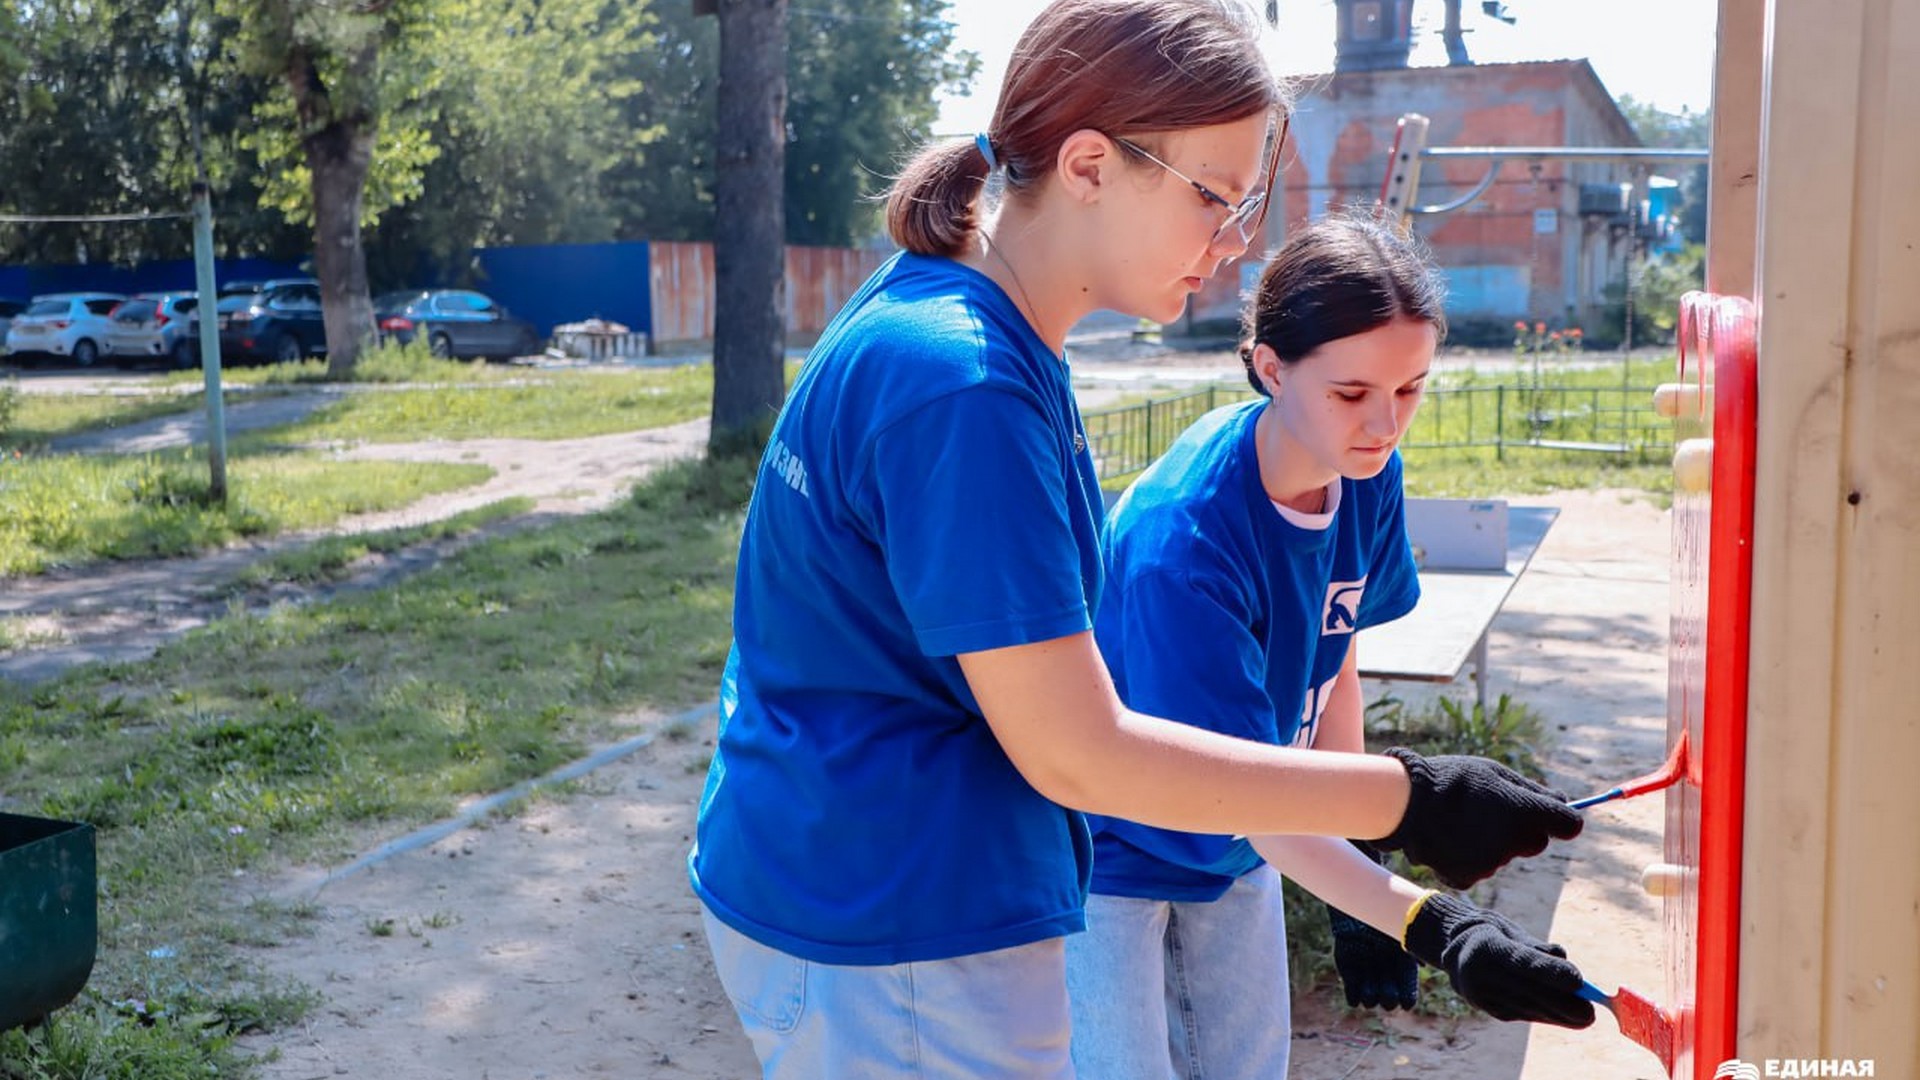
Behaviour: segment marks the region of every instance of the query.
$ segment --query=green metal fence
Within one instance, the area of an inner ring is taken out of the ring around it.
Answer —
[[[1652,411],[1653,387],[1574,387],[1494,385],[1430,389],[1401,445],[1407,449],[1492,448],[1500,460],[1510,451],[1547,451],[1661,457],[1672,451],[1672,425]],[[1214,385],[1170,397],[1086,414],[1083,423],[1102,480],[1131,475],[1156,460],[1176,436],[1209,410],[1253,396],[1251,388]]]

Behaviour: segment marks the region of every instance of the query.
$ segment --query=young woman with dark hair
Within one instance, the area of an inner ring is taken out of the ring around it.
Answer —
[[[1285,98],[1258,51],[1256,21],[1238,0],[1056,0],[1019,39],[989,132],[925,150],[904,170],[889,200],[888,225],[903,248],[855,294],[809,354],[773,430],[740,544],[731,653],[720,689],[720,731],[689,862],[719,974],[769,1077],[1071,1077],[1063,937],[1081,929],[1091,847],[1083,810],[1197,832],[1316,833],[1373,838],[1466,881],[1578,832],[1581,820],[1554,795],[1483,759],[1314,754],[1240,740],[1123,708],[1090,632],[1103,578],[1097,542],[1102,500],[1072,392],[1064,347],[1069,327],[1100,307],[1165,321],[1258,234],[1271,188]]]
[[[1247,314],[1243,362],[1260,398],[1204,416],[1131,486],[1107,519],[1103,541],[1108,581],[1094,629],[1121,698],[1129,708],[1273,746],[1364,753],[1355,634],[1409,612],[1420,591],[1404,526],[1399,441],[1414,417],[1445,324],[1441,283],[1418,243],[1378,218],[1350,214],[1305,226],[1267,263]],[[1420,889],[1377,865],[1375,848],[1339,840],[1328,816],[1291,836],[1197,834],[1124,819],[1092,817],[1095,853],[1087,932],[1067,941],[1075,1065],[1081,1075],[1109,1080],[1164,1080],[1168,1075],[1247,1080],[1286,1076],[1291,1036],[1282,872],[1329,902],[1338,968],[1352,1004],[1412,1008],[1417,993],[1417,958],[1447,970],[1463,997],[1498,1017],[1585,1026],[1595,1015],[1564,952],[1465,900]]]

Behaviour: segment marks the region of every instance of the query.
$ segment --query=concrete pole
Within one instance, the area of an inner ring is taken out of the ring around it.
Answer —
[[[200,353],[205,384],[210,476],[210,495],[215,502],[224,503],[227,497],[226,452],[216,287],[214,268],[210,195],[207,183],[204,179],[195,181],[192,187],[194,260],[195,264]]]

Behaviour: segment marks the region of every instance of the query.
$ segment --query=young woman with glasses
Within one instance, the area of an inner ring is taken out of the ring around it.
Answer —
[[[1133,712],[1121,705],[1091,632],[1103,578],[1097,537],[1103,502],[1072,394],[1064,344],[1069,327],[1099,307],[1166,322],[1257,234],[1278,148],[1268,142],[1286,103],[1257,46],[1257,24],[1237,0],[1055,0],[1019,39],[989,133],[921,151],[894,185],[887,216],[902,248],[855,294],[812,350],[773,429],[740,544],[731,653],[720,691],[720,730],[689,862],[718,973],[769,1077],[1072,1077],[1063,938],[1081,929],[1091,851],[1084,811],[1200,833],[1302,833],[1373,838],[1465,884],[1580,828],[1558,796],[1480,758],[1336,755],[1264,745]],[[1554,988],[1579,974],[1568,964],[1540,976]]]
[[[1108,584],[1095,621],[1096,638],[1127,707],[1271,745],[1358,753],[1364,750],[1356,633],[1409,612],[1420,592],[1404,524],[1398,443],[1415,415],[1445,323],[1440,280],[1418,243],[1377,218],[1355,214],[1322,220],[1298,230],[1265,267],[1247,317],[1243,361],[1259,399],[1216,410],[1195,423],[1132,485],[1107,518],[1103,540]],[[1196,835],[1109,817],[1093,817],[1094,861],[1087,931],[1066,943],[1078,1074],[1108,1080],[1164,1080],[1168,1075],[1261,1080],[1286,1076],[1291,1038],[1282,872],[1329,902],[1337,967],[1351,1004],[1411,1008],[1417,996],[1417,957],[1449,971],[1463,997],[1498,1017],[1585,1026],[1594,1016],[1565,953],[1455,896],[1432,895],[1376,865],[1372,848],[1324,835]],[[1487,952],[1464,966],[1446,953],[1463,942]]]

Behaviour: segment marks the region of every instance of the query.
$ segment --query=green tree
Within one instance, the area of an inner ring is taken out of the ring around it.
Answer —
[[[616,213],[614,239],[684,241],[709,240],[713,237],[715,117],[719,35],[717,18],[696,16],[690,0],[669,0],[648,6],[650,48],[630,50],[620,69],[624,77],[638,83],[637,92],[623,101],[624,123],[635,132],[665,134],[648,141],[607,171],[602,185]]]
[[[949,0],[812,0],[792,10],[788,28],[788,90],[784,178],[788,243],[852,246],[878,233],[880,208],[873,198],[886,187],[899,160],[929,135],[939,92],[963,86],[979,67],[974,54],[954,51]],[[713,161],[718,44],[716,21],[693,17],[691,4],[677,0],[652,7],[657,48],[633,53],[627,62],[642,88],[626,105],[633,128],[671,132],[610,173],[608,190],[620,213],[619,235],[629,239],[704,240],[713,238],[715,171]]]
[[[1,213],[44,216],[184,212],[188,204],[188,142],[183,101],[187,17],[165,0],[118,0],[114,3],[88,3],[81,0],[46,0],[10,6],[0,14],[0,71],[10,92],[0,92]],[[129,263],[153,257],[178,256],[190,250],[190,229],[182,220],[126,223],[42,223],[0,226],[0,257],[8,261]]]
[[[1647,147],[1667,149],[1706,149],[1710,145],[1711,111],[1695,112],[1684,108],[1677,114],[1637,100],[1630,95],[1623,95],[1616,103]],[[1700,165],[1685,166],[1681,182],[1679,206],[1679,230],[1685,242],[1699,244],[1705,243],[1708,193],[1708,166]]]
[[[217,253],[313,262],[327,292],[337,373],[369,328],[365,283],[413,283],[431,258],[444,277],[464,278],[472,246],[619,239],[712,239],[715,234],[718,22],[695,17],[687,0],[36,0],[0,8],[0,213],[65,215],[183,210],[202,161],[214,189]],[[947,0],[809,0],[787,23],[789,85],[782,175],[788,243],[858,244],[877,232],[878,194],[901,154],[928,136],[936,92],[970,76],[978,61],[953,51]],[[0,225],[0,258],[15,262],[132,262],[185,256],[191,245],[186,221],[132,223]]]
[[[347,379],[374,329],[361,227],[385,209],[418,194],[424,167],[439,153],[426,132],[423,102],[442,74],[424,46],[435,4],[430,0],[216,0],[238,28],[236,58],[241,71],[278,78],[285,89],[255,106],[259,130],[245,144],[268,169],[264,197],[292,216],[308,213],[314,229],[314,264],[321,291],[330,378]]]
[[[1704,288],[1705,246],[1691,243],[1676,250],[1659,252],[1631,271],[1632,344],[1639,345],[1672,343],[1676,331],[1680,298],[1685,292]],[[1605,286],[1598,323],[1586,329],[1586,344],[1598,348],[1616,348],[1626,343],[1629,290],[1626,283],[1617,281]]]
[[[628,55],[655,51],[648,7],[625,0],[443,0],[422,41],[442,72],[422,104],[427,135],[436,152],[419,177],[423,195],[385,214],[375,230],[373,278],[387,285],[415,283],[424,257],[444,280],[467,277],[469,250],[481,246],[598,241],[612,238],[618,224],[606,178],[625,162],[636,159],[665,129],[660,125],[631,129],[623,112],[628,100],[638,94],[642,81],[626,68]]]
[[[978,68],[978,58],[969,53],[952,54],[953,33],[946,0],[835,0],[831,3],[811,2],[793,12],[789,38],[789,141],[785,170],[789,243],[847,247],[867,240],[880,230],[880,206],[875,197],[884,191],[906,153],[927,137],[937,112],[936,95],[962,88]]]

